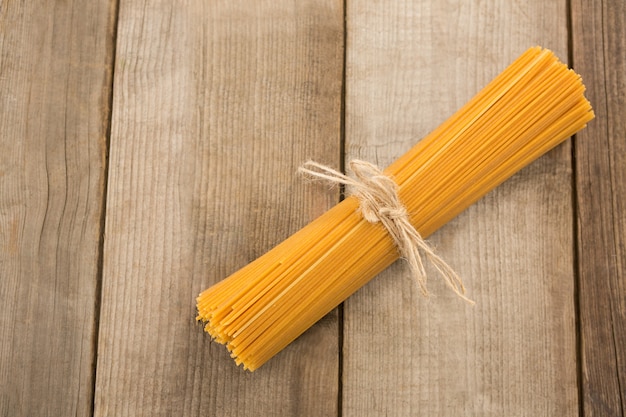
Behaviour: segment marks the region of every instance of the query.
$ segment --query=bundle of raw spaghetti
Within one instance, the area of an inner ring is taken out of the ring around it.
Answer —
[[[579,76],[563,64],[550,51],[535,47],[525,52],[460,110],[383,172],[397,184],[397,194],[413,226],[425,238],[513,174],[584,127],[594,116],[590,105],[584,96],[584,87]],[[359,207],[360,201],[353,195],[342,202],[257,260],[203,292],[198,297],[198,319],[206,322],[205,330],[218,342],[226,345],[235,361],[251,371],[258,368],[312,325],[398,258],[396,244],[381,222],[368,221]]]

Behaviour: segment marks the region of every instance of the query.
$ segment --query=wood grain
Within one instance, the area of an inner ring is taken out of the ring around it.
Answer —
[[[320,185],[303,184],[293,173],[300,163],[310,158],[339,168],[344,21],[341,1],[229,1],[121,2],[117,56],[113,56],[118,1],[0,2],[0,416],[260,415],[265,416],[578,415],[593,416],[626,416],[626,198],[626,24],[625,2],[605,0],[369,2],[347,1],[346,159],[361,158],[386,166],[457,109],[527,47],[541,43],[565,59],[570,52],[575,70],[582,74],[597,117],[577,138],[572,162],[569,144],[560,147],[503,185],[431,238],[439,253],[463,276],[477,307],[466,307],[433,276],[428,285],[434,297],[425,301],[399,262],[346,302],[342,361],[337,312],[333,312],[255,374],[236,369],[223,347],[213,343],[194,320],[197,293],[257,257],[335,203],[337,196]],[[111,93],[114,101],[104,260],[100,252]],[[98,333],[98,276],[104,273],[101,327]],[[571,51],[567,51],[567,2],[571,10]],[[574,316],[578,299],[578,359]],[[112,64],[115,58],[115,87],[112,93]]]
[[[402,263],[393,266],[344,303],[343,416],[470,415],[574,415],[578,412],[576,371],[571,174],[570,145],[565,145],[533,164],[458,217],[430,239],[444,258],[462,275],[477,306],[467,306],[432,276],[429,284],[434,297],[424,300]],[[347,5],[346,159],[361,158],[385,166],[409,149],[415,141],[442,122],[527,48],[539,43],[567,59],[566,1],[495,2],[431,1],[390,3],[351,1]]]
[[[340,151],[340,119],[343,47],[343,11],[339,2],[235,1],[195,2],[121,3],[116,67],[101,320],[95,416],[140,416],[191,415],[328,416],[337,415],[338,333],[336,312],[329,315],[260,370],[250,374],[235,366],[223,346],[214,344],[195,321],[195,298],[200,291],[247,264],[334,204],[338,198],[320,186],[305,185],[295,174],[297,167],[309,157],[338,167]]]
[[[93,396],[99,252],[105,176],[106,137],[109,121],[115,1],[73,1],[60,2],[0,2],[0,339],[0,416],[87,416],[91,414]]]
[[[582,76],[588,88],[588,96],[595,108],[596,118],[589,127],[578,135],[575,148],[578,221],[578,248],[581,362],[583,409],[585,416],[626,416],[626,119],[626,3],[614,1],[577,1],[572,2],[573,56],[575,68]]]

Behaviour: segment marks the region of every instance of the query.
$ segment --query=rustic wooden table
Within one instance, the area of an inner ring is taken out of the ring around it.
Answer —
[[[64,1],[0,1],[0,416],[560,416],[625,416],[626,407],[626,3],[620,0],[439,1],[163,1],[70,0]],[[308,158],[337,167],[354,157],[386,166],[450,115],[524,50],[537,44],[551,49],[582,75],[597,116],[586,130],[534,163],[431,237],[440,254],[462,275],[477,306],[467,306],[434,279],[429,284],[434,297],[423,299],[403,264],[397,262],[254,374],[235,367],[224,348],[213,343],[195,321],[195,295],[266,251],[337,202],[338,193],[303,182],[293,173]]]

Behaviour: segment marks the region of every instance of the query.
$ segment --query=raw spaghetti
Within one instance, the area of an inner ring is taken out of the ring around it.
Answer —
[[[383,172],[398,184],[397,194],[409,213],[410,221],[423,238],[429,235],[516,172],[584,127],[594,116],[590,104],[584,97],[584,86],[579,76],[558,60],[551,51],[536,47],[525,52],[463,107]],[[205,330],[218,342],[226,345],[236,363],[251,371],[261,366],[311,326],[398,258],[398,252],[386,229],[379,223],[367,222],[359,212],[359,202],[356,197],[348,197],[329,211],[253,262],[201,293],[197,299],[198,319],[205,322]]]

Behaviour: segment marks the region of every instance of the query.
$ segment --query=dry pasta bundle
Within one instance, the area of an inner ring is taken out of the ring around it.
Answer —
[[[585,89],[580,77],[557,59],[551,51],[536,46],[525,52],[463,107],[383,172],[397,183],[398,196],[408,212],[410,223],[425,238],[519,170],[581,129],[594,117],[590,104],[583,95]],[[254,371],[398,258],[398,250],[382,223],[368,222],[359,210],[359,201],[352,195],[261,257],[200,294],[197,300],[198,319],[206,323],[205,329],[215,341],[226,345],[237,364]]]

